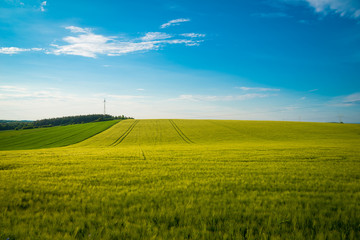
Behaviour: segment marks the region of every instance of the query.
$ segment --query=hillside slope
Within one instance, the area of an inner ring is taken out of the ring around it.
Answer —
[[[207,144],[250,144],[254,143],[259,144],[264,143],[268,144],[295,143],[318,143],[323,142],[337,144],[341,138],[341,143],[351,142],[355,140],[359,140],[360,134],[360,125],[352,124],[319,123],[297,122],[256,121],[217,120],[125,120],[111,128],[75,146],[103,147],[107,146],[112,147],[117,147],[133,145],[158,145],[183,144],[188,145]]]
[[[89,123],[55,127],[46,128],[42,128],[23,130],[15,131],[17,130],[0,131],[0,150],[9,150],[32,149],[47,148],[54,147],[58,147],[65,146],[80,142],[101,132],[115,124],[120,120],[112,120],[114,121],[109,121]]]

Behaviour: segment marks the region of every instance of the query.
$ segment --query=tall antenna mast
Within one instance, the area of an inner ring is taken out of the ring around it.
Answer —
[[[106,99],[104,97],[104,115],[106,115]]]
[[[338,115],[339,121],[339,123],[343,123],[342,119],[343,115]]]

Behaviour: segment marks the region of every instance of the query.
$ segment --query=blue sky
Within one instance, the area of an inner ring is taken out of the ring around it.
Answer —
[[[307,0],[171,1],[72,1],[0,0],[0,119],[34,119],[103,112],[103,98],[107,99],[107,113],[143,118],[235,119],[309,121],[331,122],[341,120],[345,122],[360,122],[360,2],[356,0]]]

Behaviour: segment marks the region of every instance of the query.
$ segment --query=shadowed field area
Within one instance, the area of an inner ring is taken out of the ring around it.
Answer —
[[[124,120],[102,132],[77,144],[65,147],[31,150],[0,151],[0,239],[245,239],[360,239],[360,125],[345,124],[255,121],[181,120]]]
[[[0,131],[0,150],[34,149],[43,148],[60,147],[69,145],[80,142],[101,132],[105,130],[115,124],[119,122],[119,120],[112,120],[114,121],[95,122],[91,123],[79,124],[64,126],[60,126],[47,128],[43,128],[20,130],[17,131],[13,130]]]

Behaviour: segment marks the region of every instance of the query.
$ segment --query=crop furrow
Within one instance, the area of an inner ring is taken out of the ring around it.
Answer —
[[[141,153],[144,161],[145,160],[147,159],[145,154],[142,148],[140,146]]]
[[[189,144],[193,143],[181,130],[175,123],[173,120],[169,120],[175,130],[178,134],[185,142]]]
[[[134,121],[124,133],[117,139],[111,144],[111,146],[115,146],[121,143],[130,133],[138,122],[140,120],[135,120],[137,121]]]

